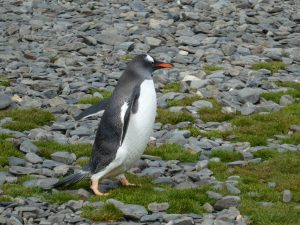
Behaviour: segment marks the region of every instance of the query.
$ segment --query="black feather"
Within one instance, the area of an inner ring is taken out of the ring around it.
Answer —
[[[53,185],[53,187],[68,186],[74,183],[76,183],[84,179],[86,179],[90,177],[90,173],[88,172],[83,171],[78,173],[72,174],[70,175],[65,177]]]

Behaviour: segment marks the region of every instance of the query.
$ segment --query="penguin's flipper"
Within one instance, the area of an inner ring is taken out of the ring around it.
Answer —
[[[124,119],[123,127],[122,132],[122,134],[121,145],[123,141],[124,140],[127,129],[129,122],[131,113],[136,113],[138,109],[138,99],[140,95],[140,85],[139,85],[134,88],[134,89],[131,97],[128,103],[128,107],[125,114]]]
[[[106,108],[110,101],[110,99],[103,99],[98,103],[94,105],[93,105],[86,109],[78,115],[75,118],[76,122],[77,121],[83,118],[87,118],[91,116],[93,116],[99,113],[104,110]]]

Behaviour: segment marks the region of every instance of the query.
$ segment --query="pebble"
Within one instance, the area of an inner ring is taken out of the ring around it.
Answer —
[[[283,202],[287,203],[291,201],[292,199],[292,192],[289,190],[284,190],[283,193]]]

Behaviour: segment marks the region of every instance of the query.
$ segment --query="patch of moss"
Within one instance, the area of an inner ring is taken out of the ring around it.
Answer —
[[[227,121],[233,118],[234,118],[235,114],[231,114],[225,113],[222,112],[222,104],[218,102],[214,99],[207,99],[213,104],[213,108],[203,108],[199,110],[200,119],[204,121],[205,122],[212,122],[212,121],[216,122],[220,122]]]
[[[288,144],[299,145],[300,143],[300,132],[295,132],[297,133],[294,133],[287,138],[283,139],[282,142]]]
[[[276,150],[272,149],[262,149],[264,150],[259,150],[253,153],[253,156],[256,158],[261,158],[263,160],[268,160],[272,158],[273,158],[279,154],[280,153]]]
[[[1,79],[0,77],[0,86],[9,87],[10,85],[10,81],[6,79]]]
[[[227,164],[224,162],[219,162],[209,161],[208,168],[213,171],[213,174],[217,179],[221,181],[225,181],[229,175],[228,168]]]
[[[188,106],[192,105],[192,103],[201,99],[201,97],[199,96],[189,96],[191,97],[186,97],[182,99],[178,100],[174,99],[170,100],[167,100],[168,107],[177,106]]]
[[[36,141],[35,144],[40,150],[40,152],[42,156],[47,158],[51,158],[51,154],[58,151],[65,151],[70,152],[75,154],[78,158],[84,156],[89,156],[91,155],[92,147],[90,144],[60,144],[56,142],[52,141]]]
[[[271,71],[271,73],[275,73],[279,71],[277,70],[282,70],[286,68],[286,64],[281,61],[271,61],[267,62],[261,62],[254,64],[253,64],[251,68],[254,70],[266,69]]]
[[[204,65],[203,70],[204,68],[204,72],[208,75],[216,71],[223,70],[224,68],[219,66],[209,65]]]
[[[96,96],[92,96],[90,97],[84,97],[80,99],[78,103],[81,104],[91,104],[93,105],[99,103],[101,100],[102,99]]]
[[[191,136],[196,137],[197,137],[203,133],[197,128],[195,127],[185,127],[187,128],[182,128],[179,130],[186,130],[190,131],[191,135]]]
[[[0,140],[3,141],[5,140],[13,137],[13,135],[8,134],[4,133],[0,133]]]
[[[96,208],[89,206],[85,206],[82,210],[82,212],[81,216],[95,222],[108,221],[118,221],[122,219],[123,217],[123,216],[122,212],[113,205],[111,204],[106,204],[102,207]]]
[[[175,144],[164,144],[157,147],[147,147],[145,151],[145,154],[157,156],[161,157],[164,160],[178,160],[184,162],[195,162],[199,160],[199,154],[193,151],[187,150],[185,150],[182,146]]]
[[[231,162],[239,160],[242,160],[243,158],[242,154],[239,152],[233,151],[217,150],[212,150],[211,155],[210,153],[210,157],[216,157],[220,158],[222,162]]]
[[[12,156],[19,157],[23,157],[23,154],[17,149],[16,148],[13,144],[7,141],[1,140],[0,141],[0,150],[1,148],[0,155],[0,168],[5,166],[8,165],[8,157]]]
[[[32,108],[30,109],[16,109],[0,111],[0,119],[4,118],[5,117],[10,117],[14,120],[13,122],[9,122],[4,124],[3,127],[13,130],[19,131],[23,131],[33,129],[41,126],[46,125],[55,120],[55,118],[53,114],[49,112],[40,109]]]
[[[1,197],[0,195],[0,202],[12,202],[13,201],[13,197],[12,199],[11,197],[6,195],[2,195]]]
[[[128,62],[134,59],[134,55],[128,54],[122,56],[121,55],[120,60],[124,62]]]
[[[45,201],[46,201],[51,204],[55,204],[58,205],[63,204],[71,200],[79,200],[82,198],[79,195],[73,194],[69,192],[64,191],[60,191],[60,192],[48,194],[49,193],[45,194],[44,193],[44,197]]]
[[[110,98],[112,96],[112,92],[105,90],[97,88],[92,88],[90,89],[89,89],[87,93],[92,95],[97,92],[101,94],[102,95],[104,99]]]
[[[5,184],[1,187],[3,191],[6,195],[13,197],[21,197],[19,196],[25,197],[29,197],[38,196],[42,194],[43,192],[43,190],[39,188],[28,188],[21,186],[23,185],[17,184]]]
[[[180,122],[188,121],[193,122],[195,121],[195,119],[190,113],[186,112],[172,112],[166,109],[158,109],[157,112],[156,121],[161,123],[164,124],[176,124]]]
[[[162,93],[173,92],[180,92],[180,82],[178,81],[173,82],[169,83],[164,86],[162,91],[164,92]]]
[[[57,61],[59,57],[57,56],[53,56],[49,57],[50,64],[51,63],[55,63],[55,61]]]

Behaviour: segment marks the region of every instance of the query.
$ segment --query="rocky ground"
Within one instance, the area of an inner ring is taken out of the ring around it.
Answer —
[[[140,204],[129,204],[112,198],[94,202],[89,201],[90,195],[88,188],[74,189],[73,193],[84,198],[68,201],[60,205],[48,203],[41,198],[14,193],[12,201],[0,201],[0,224],[93,224],[91,220],[85,219],[81,214],[83,207],[100,208],[111,204],[123,214],[116,224],[200,224],[241,225],[249,222],[248,215],[241,215],[238,207],[241,202],[239,184],[240,176],[228,176],[224,181],[219,180],[208,166],[211,161],[218,162],[222,157],[209,157],[213,150],[241,153],[242,158],[226,162],[228,166],[239,166],[260,162],[261,158],[254,157],[254,153],[259,150],[272,148],[278,151],[300,151],[300,144],[289,144],[278,141],[300,131],[299,121],[292,124],[286,133],[278,132],[276,138],[268,136],[265,146],[255,145],[255,141],[245,140],[238,142],[219,137],[211,137],[204,134],[215,132],[230,132],[235,126],[228,121],[204,120],[198,112],[202,109],[213,108],[218,104],[223,114],[243,116],[276,112],[296,102],[300,95],[281,95],[277,102],[264,96],[265,92],[278,93],[291,91],[291,87],[278,85],[277,81],[290,82],[300,82],[300,4],[298,0],[276,1],[240,0],[236,1],[224,0],[195,1],[191,0],[167,1],[129,1],[125,0],[89,1],[46,1],[38,0],[18,1],[8,0],[0,3],[0,82],[0,109],[20,109],[41,108],[55,115],[55,121],[34,129],[13,129],[4,125],[14,120],[9,114],[0,118],[0,134],[6,134],[23,155],[10,156],[8,165],[2,165],[0,184],[18,184],[27,188],[38,187],[54,194],[59,190],[47,190],[59,177],[79,168],[78,160],[86,161],[85,155],[58,150],[47,156],[41,152],[41,141],[52,141],[62,144],[92,144],[100,117],[75,122],[74,116],[90,105],[80,103],[88,99],[98,101],[113,90],[120,75],[133,55],[147,52],[154,57],[174,64],[174,69],[155,72],[154,79],[156,84],[159,109],[168,111],[167,117],[180,112],[184,118],[170,122],[158,119],[149,145],[176,144],[202,155],[191,163],[178,160],[168,160],[161,156],[146,155],[130,173],[140,177],[151,177],[157,192],[165,191],[159,184],[168,184],[177,190],[197,189],[209,185],[205,193],[213,202],[207,201],[201,205],[206,213],[168,213],[171,204],[167,201],[149,203],[146,208]],[[118,182],[105,180],[103,189],[113,189],[119,186]],[[292,192],[285,190],[282,197],[284,202],[291,201]],[[170,104],[187,98],[195,99],[189,104]],[[194,136],[191,127],[202,133]],[[34,179],[25,179],[20,183],[25,175],[31,175]],[[227,190],[226,194],[220,194],[222,187]],[[270,63],[260,64],[263,60]],[[270,188],[276,184],[269,183]]]

